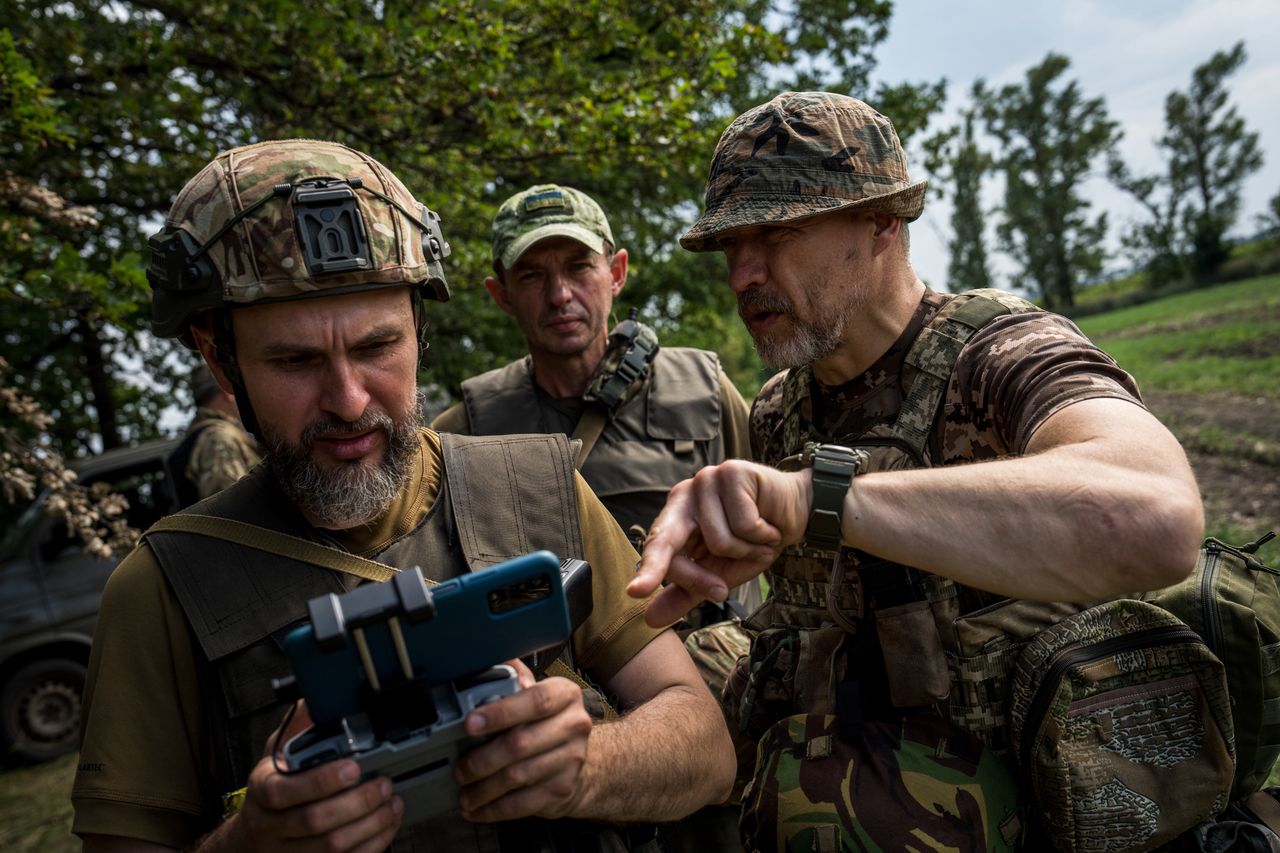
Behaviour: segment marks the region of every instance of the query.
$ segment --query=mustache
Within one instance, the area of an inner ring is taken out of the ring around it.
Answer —
[[[307,425],[300,435],[299,444],[308,451],[313,447],[315,441],[324,438],[339,438],[362,433],[375,429],[380,429],[388,433],[393,429],[394,423],[391,417],[385,413],[366,410],[358,420],[353,422],[331,415],[321,417]]]
[[[761,313],[775,313],[788,314],[792,313],[794,307],[790,300],[779,294],[752,288],[739,295],[738,300],[738,312],[741,318],[745,319],[753,315]]]

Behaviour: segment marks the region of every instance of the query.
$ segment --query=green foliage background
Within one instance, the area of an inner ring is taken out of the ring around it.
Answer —
[[[56,442],[71,456],[152,436],[164,407],[189,403],[182,379],[192,358],[148,334],[143,247],[182,184],[219,150],[263,139],[301,136],[334,139],[366,151],[391,167],[422,200],[440,213],[454,253],[446,266],[456,298],[431,314],[432,342],[424,377],[450,396],[463,378],[518,356],[524,341],[480,286],[489,266],[489,222],[498,204],[513,191],[544,181],[573,184],[596,197],[609,215],[619,244],[630,250],[633,273],[616,309],[638,306],[667,342],[715,348],[744,392],[753,393],[764,378],[734,312],[719,257],[695,256],[676,249],[676,237],[696,215],[714,142],[730,117],[788,87],[821,87],[884,103],[905,134],[923,125],[942,99],[942,85],[897,84],[867,91],[874,47],[884,38],[892,4],[883,0],[658,0],[644,5],[611,0],[467,0],[438,4],[345,0],[141,0],[134,2],[0,0],[0,97],[8,100],[0,173],[21,176],[98,212],[99,227],[77,234],[29,216],[12,197],[0,200],[0,307],[6,317],[0,352],[14,366],[16,383],[56,416]]]

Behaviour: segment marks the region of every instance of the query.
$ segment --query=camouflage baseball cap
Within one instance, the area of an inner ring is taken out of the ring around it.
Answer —
[[[522,254],[540,239],[556,236],[569,237],[603,254],[605,242],[614,243],[609,223],[599,205],[584,193],[570,187],[544,184],[534,186],[510,197],[501,205],[493,221],[492,247],[493,259],[505,269],[512,267]]]
[[[163,230],[150,238],[151,262],[147,275],[152,288],[153,327],[160,336],[186,336],[189,323],[201,311],[223,306],[293,299],[393,286],[419,286],[428,296],[443,301],[449,297],[441,260],[449,254],[436,214],[417,201],[397,177],[372,157],[335,142],[295,139],[263,142],[222,152],[187,183],[170,209]]]
[[[890,120],[862,101],[847,96],[822,92],[784,92],[766,103],[747,111],[728,125],[717,145],[708,177],[703,215],[679,241],[689,251],[712,251],[718,249],[716,238],[723,232],[741,227],[792,221],[842,209],[858,207],[899,216],[909,221],[921,216],[927,181],[909,182],[905,154]]]

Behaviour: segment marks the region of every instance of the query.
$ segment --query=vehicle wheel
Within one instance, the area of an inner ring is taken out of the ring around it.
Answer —
[[[0,737],[10,756],[23,761],[38,762],[53,758],[78,748],[81,700],[85,677],[85,666],[73,660],[57,658],[32,662],[15,671],[0,691]]]

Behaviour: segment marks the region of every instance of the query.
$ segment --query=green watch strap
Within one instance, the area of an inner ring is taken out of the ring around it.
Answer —
[[[841,542],[841,523],[844,499],[853,477],[864,469],[869,459],[865,451],[835,445],[808,443],[801,454],[802,462],[813,465],[813,503],[805,535],[808,547],[826,550],[839,549]]]

